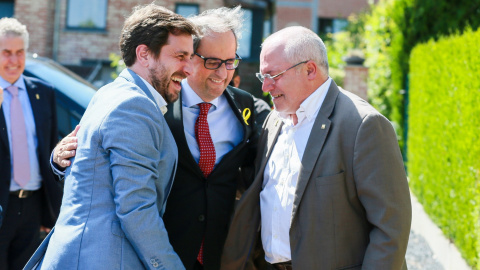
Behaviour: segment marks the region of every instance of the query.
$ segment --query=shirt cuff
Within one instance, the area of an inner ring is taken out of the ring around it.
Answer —
[[[54,173],[55,174],[61,178],[63,178],[65,175],[65,170],[67,169],[59,167],[55,162],[54,164],[53,160],[54,150],[53,150],[50,157],[50,163],[52,170]]]

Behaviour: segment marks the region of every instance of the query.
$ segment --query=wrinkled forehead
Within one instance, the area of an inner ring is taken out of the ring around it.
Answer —
[[[285,65],[287,61],[286,60],[284,52],[284,46],[280,45],[272,44],[264,44],[267,46],[262,46],[260,57],[260,72],[263,74],[270,74],[273,72],[278,71],[281,67]]]

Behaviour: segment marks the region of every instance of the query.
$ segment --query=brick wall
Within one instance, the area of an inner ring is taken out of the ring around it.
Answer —
[[[318,0],[318,17],[329,18],[346,18],[353,13],[357,13],[362,10],[368,7],[368,0],[340,0],[342,1],[336,0]]]
[[[74,65],[80,64],[82,60],[108,60],[110,52],[120,54],[118,43],[121,30],[125,19],[131,12],[133,7],[140,4],[150,4],[153,0],[108,0],[106,31],[101,32],[93,31],[70,30],[66,29],[67,3],[68,0],[60,0],[60,20],[57,61],[63,64]],[[30,52],[40,54],[38,55],[53,58],[53,36],[55,12],[55,0],[16,0],[15,5],[15,17],[25,24],[26,24],[30,34]],[[198,3],[201,12],[207,9],[223,6],[223,0],[204,0],[200,2],[193,0],[182,0],[181,3]],[[175,7],[175,3],[181,1],[169,0],[157,0],[155,4],[162,5],[174,12]]]
[[[344,84],[343,88],[357,95],[368,102],[368,96],[367,92],[368,88],[367,82],[368,76],[368,68],[360,65],[347,65],[345,68],[345,73]]]
[[[276,31],[291,25],[299,25],[307,27],[315,31],[313,23],[312,24],[312,7],[317,6],[317,12],[313,14],[316,17],[315,20],[319,18],[347,18],[350,14],[359,12],[367,8],[368,8],[368,0],[292,0],[290,1],[284,0],[277,1],[275,19],[275,27],[274,31]],[[375,4],[379,0],[374,0]]]
[[[29,52],[33,53],[37,53],[42,56],[51,57],[52,53],[54,19],[53,21],[54,13],[54,1],[48,0],[37,0],[33,1],[29,0],[16,0],[14,7],[14,17],[18,19],[21,23],[26,25],[29,32]]]
[[[312,17],[312,13],[310,7],[299,7],[283,6],[279,6],[276,10],[276,21],[275,25],[276,30],[279,30],[289,26],[293,26],[298,25],[303,26],[309,28],[311,27]]]

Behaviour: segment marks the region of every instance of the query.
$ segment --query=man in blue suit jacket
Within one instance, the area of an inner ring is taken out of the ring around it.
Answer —
[[[0,205],[3,210],[0,214],[3,224],[0,228],[0,270],[7,269],[21,269],[28,260],[40,243],[39,233],[41,225],[51,228],[54,224],[60,210],[60,205],[62,197],[62,187],[55,179],[49,167],[49,156],[58,139],[56,110],[54,90],[52,86],[33,78],[22,75],[25,67],[26,52],[28,48],[28,33],[26,27],[13,18],[2,18],[0,22],[0,90],[0,117]]]
[[[55,227],[27,265],[26,269],[184,269],[181,261],[170,245],[162,218],[166,201],[173,183],[178,157],[176,144],[163,115],[166,104],[177,100],[181,88],[180,81],[191,72],[191,57],[193,53],[192,35],[197,34],[194,25],[182,17],[162,7],[152,4],[136,9],[125,22],[120,42],[122,56],[128,68],[122,72],[114,82],[101,88],[91,101],[80,123],[77,154],[66,173],[65,188],[61,212]]]

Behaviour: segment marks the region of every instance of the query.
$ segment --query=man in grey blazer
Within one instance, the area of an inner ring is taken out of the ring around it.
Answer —
[[[91,101],[80,123],[81,127],[77,133],[78,145],[76,155],[66,173],[64,194],[61,211],[55,227],[31,259],[25,268],[61,269],[184,269],[181,261],[170,245],[162,218],[169,193],[174,179],[178,156],[176,144],[163,115],[166,105],[177,100],[181,88],[180,81],[191,72],[191,58],[193,54],[192,35],[196,34],[196,27],[184,18],[162,7],[151,4],[137,9],[125,21],[120,42],[120,48],[127,67],[114,82],[101,88]]]
[[[411,207],[408,185],[401,156],[394,131],[390,122],[366,102],[358,97],[339,88],[329,76],[326,49],[321,39],[313,32],[303,27],[296,26],[283,29],[267,38],[263,44],[260,59],[260,72],[257,76],[263,84],[262,90],[271,94],[275,108],[266,121],[259,143],[256,165],[256,179],[243,195],[235,212],[227,238],[222,259],[222,269],[255,269],[251,262],[254,248],[260,242],[265,253],[266,269],[406,269],[405,256],[411,221]]]

